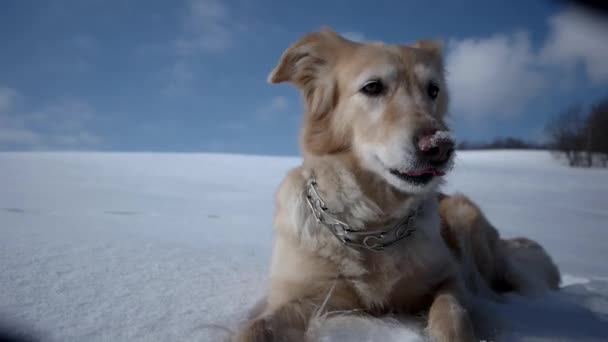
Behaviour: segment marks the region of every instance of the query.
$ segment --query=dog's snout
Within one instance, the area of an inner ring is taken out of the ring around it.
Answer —
[[[433,130],[428,130],[419,135],[416,140],[416,145],[419,151],[420,156],[432,164],[440,164],[448,161],[454,151],[454,143],[450,136],[446,133],[435,129]]]

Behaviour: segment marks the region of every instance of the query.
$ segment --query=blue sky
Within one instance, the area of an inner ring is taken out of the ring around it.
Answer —
[[[210,151],[267,154],[298,154],[297,135],[302,105],[296,90],[289,85],[266,84],[266,76],[287,46],[303,34],[327,25],[353,39],[408,43],[423,37],[443,39],[451,99],[451,125],[460,139],[483,140],[498,136],[515,136],[536,140],[543,139],[543,126],[548,117],[575,103],[587,104],[608,94],[608,22],[581,9],[549,1],[362,1],[358,0],[322,1],[209,0],[153,1],[57,0],[53,1],[3,0],[0,6],[0,150]]]

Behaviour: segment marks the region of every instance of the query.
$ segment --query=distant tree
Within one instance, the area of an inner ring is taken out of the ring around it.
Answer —
[[[502,137],[496,139],[492,142],[488,144],[488,148],[495,149],[529,149],[534,147],[534,145],[530,143],[518,138],[508,137]]]
[[[457,148],[459,150],[471,150],[469,142],[465,140],[458,142],[456,149]]]
[[[594,156],[603,167],[608,167],[608,98],[606,98],[593,106],[587,118],[585,130],[586,130],[586,148],[589,152],[591,163],[593,163]]]
[[[586,123],[581,106],[572,106],[550,120],[546,126],[546,131],[549,138],[549,144],[552,149],[565,156],[570,166],[584,166],[584,160],[583,155],[585,140],[584,132]]]
[[[549,121],[546,128],[550,141],[551,148],[559,155],[565,156],[571,166],[588,167],[597,166],[608,167],[608,97],[591,106],[590,111],[586,114],[580,106],[573,106],[558,115]]]
[[[608,96],[590,107],[588,112],[580,105],[571,106],[548,121],[545,128],[548,138],[548,144],[535,143],[512,137],[499,137],[489,142],[474,142],[463,140],[456,146],[460,150],[512,149],[551,149],[556,156],[565,157],[569,165],[575,167],[588,167],[597,166],[608,167]]]
[[[511,137],[498,137],[492,141],[483,143],[479,142],[472,142],[464,140],[458,144],[457,148],[460,150],[476,150],[499,149],[538,149],[543,148],[540,144],[534,143],[517,138]]]

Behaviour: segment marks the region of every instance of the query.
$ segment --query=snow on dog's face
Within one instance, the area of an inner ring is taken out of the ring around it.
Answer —
[[[434,188],[452,163],[453,143],[443,119],[447,105],[447,88],[444,80],[441,50],[437,43],[430,41],[420,41],[410,46],[400,45],[389,45],[377,42],[360,44],[344,39],[329,29],[319,32],[308,34],[288,48],[269,77],[269,81],[275,83],[287,81],[294,83],[301,89],[307,105],[307,112],[304,118],[301,143],[305,154],[323,155],[352,151],[362,167],[379,175],[395,187],[403,191],[416,193]]]

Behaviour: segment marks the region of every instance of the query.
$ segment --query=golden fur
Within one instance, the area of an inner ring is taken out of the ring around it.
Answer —
[[[327,312],[342,310],[355,310],[376,316],[386,314],[422,315],[428,318],[428,334],[437,341],[474,341],[475,333],[467,312],[471,295],[509,291],[528,293],[557,288],[560,280],[558,270],[541,246],[527,239],[501,240],[496,230],[485,218],[478,207],[463,195],[449,196],[437,193],[438,179],[422,187],[405,184],[387,173],[386,168],[407,168],[416,165],[412,140],[420,131],[428,128],[447,129],[444,120],[448,100],[445,85],[440,44],[430,41],[421,41],[409,46],[378,43],[360,44],[346,40],[329,29],[305,36],[287,49],[269,77],[269,82],[291,82],[301,89],[306,105],[301,137],[303,164],[288,173],[276,194],[275,239],[268,294],[252,311],[250,319],[233,337],[233,341],[304,341],[310,319]],[[313,173],[317,180],[319,192],[329,208],[352,228],[361,230],[391,223],[403,217],[415,201],[422,203],[422,211],[415,219],[416,233],[379,253],[344,246],[322,225],[316,222],[305,200],[306,183]],[[381,77],[387,85],[386,95],[380,99],[370,99],[359,93],[361,83],[370,77]],[[424,96],[424,86],[431,79],[443,88],[435,101]]]

